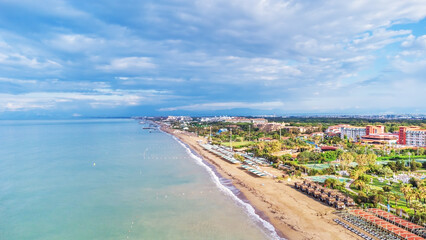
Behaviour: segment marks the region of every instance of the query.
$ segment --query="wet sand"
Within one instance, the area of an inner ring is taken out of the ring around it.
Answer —
[[[185,143],[216,168],[215,170],[223,177],[230,179],[236,188],[243,193],[252,206],[262,213],[260,215],[273,224],[277,231],[283,235],[286,239],[294,240],[303,239],[361,239],[358,236],[340,226],[332,220],[338,217],[333,214],[334,209],[298,191],[292,187],[293,181],[278,182],[271,178],[263,178],[257,177],[242,169],[237,165],[232,164],[207,151],[200,146],[198,142],[201,141],[205,142],[206,139],[195,136],[189,133],[171,129],[162,125],[162,130],[175,136]],[[261,168],[277,176],[281,176],[281,171],[270,167]]]

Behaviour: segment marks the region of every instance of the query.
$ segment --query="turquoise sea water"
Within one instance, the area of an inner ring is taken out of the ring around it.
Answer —
[[[240,204],[226,191],[220,188],[209,170],[188,153],[186,149],[172,137],[164,133],[150,133],[133,120],[87,120],[83,121],[0,121],[0,239],[11,240],[90,239],[269,239],[271,235],[258,219],[249,214],[246,206]]]

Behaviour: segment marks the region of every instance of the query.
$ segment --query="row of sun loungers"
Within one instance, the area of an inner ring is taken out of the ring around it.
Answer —
[[[351,211],[351,213],[359,218],[364,220],[374,227],[382,229],[385,231],[389,232],[389,234],[395,236],[396,239],[419,240],[423,240],[425,239],[417,235],[399,227],[374,215],[374,214],[367,212],[361,209],[355,209]]]
[[[253,162],[259,165],[270,165],[270,164],[266,159],[262,158],[258,158],[251,156],[247,154],[242,153],[241,156],[242,156],[248,160]]]
[[[247,165],[242,165],[241,167],[254,174],[260,177],[263,177],[268,176],[266,174],[249,166]]]
[[[216,155],[217,155],[231,163],[235,164],[242,163],[233,157],[233,153],[228,151],[228,150],[219,146],[217,146],[206,144],[201,144],[202,147]],[[254,174],[260,177],[264,177],[268,175],[267,174],[263,172],[256,169],[254,168],[256,167],[259,160],[255,160],[257,159],[251,157],[249,161],[247,158],[244,162],[246,164],[241,166],[241,167]],[[249,155],[245,154],[243,154],[247,156]]]
[[[340,213],[339,215],[346,221],[359,228],[370,234],[372,236],[378,239],[383,240],[399,240],[399,238],[383,229],[377,227],[373,225],[369,222],[364,219],[358,217],[348,213]]]
[[[209,145],[204,144],[203,147],[204,148],[209,151],[216,155],[217,155],[231,163],[236,164],[240,163],[240,161],[236,160],[232,155],[231,153],[225,152],[225,150],[221,149],[221,148]]]
[[[363,233],[343,222],[338,219],[334,219],[335,222],[341,225],[347,229],[351,231],[364,239],[369,240],[374,240],[374,239]]]
[[[232,163],[241,163],[233,157],[234,153],[229,150],[229,149],[225,147],[206,144],[202,144],[203,147],[209,151],[227,160]],[[262,158],[257,158],[244,153],[237,153],[245,158],[245,163],[253,166],[260,165],[270,165],[266,159]]]
[[[396,225],[413,233],[423,237],[426,237],[426,231],[425,227],[418,225],[394,215],[394,214],[385,211],[380,209],[374,208],[370,209],[367,210],[372,213],[378,217]]]
[[[255,166],[257,165],[253,162],[249,160],[245,160],[244,162],[249,165],[254,166]]]

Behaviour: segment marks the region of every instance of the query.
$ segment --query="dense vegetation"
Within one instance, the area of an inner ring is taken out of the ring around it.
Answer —
[[[349,188],[336,179],[328,178],[324,185],[338,190],[352,197],[361,206],[367,206],[384,207],[388,204],[394,212],[403,211],[405,215],[415,221],[422,222],[426,221],[426,181],[415,178],[410,179],[409,183],[405,184],[399,181],[389,179],[398,174],[422,171],[426,172],[426,162],[416,162],[416,159],[426,159],[426,150],[422,148],[396,148],[385,145],[366,145],[353,142],[346,138],[308,135],[314,131],[308,131],[304,134],[294,131],[281,130],[281,131],[264,132],[257,128],[253,124],[245,123],[232,124],[224,122],[219,122],[206,124],[194,121],[186,126],[187,130],[208,138],[215,144],[224,145],[250,152],[257,156],[265,158],[273,162],[273,166],[283,170],[283,176],[290,176],[336,175],[349,177],[353,181]],[[358,126],[375,125],[385,125],[387,131],[397,131],[399,126],[418,125],[426,128],[426,120],[377,120],[346,118],[268,118],[269,121],[286,122],[293,126],[317,127],[324,131],[329,125],[346,124]],[[336,151],[321,151],[319,146],[334,146]],[[178,122],[176,128],[182,127]],[[237,159],[243,161],[240,157],[236,156]]]

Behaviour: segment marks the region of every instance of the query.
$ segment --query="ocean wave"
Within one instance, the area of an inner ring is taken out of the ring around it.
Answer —
[[[169,134],[171,136],[182,146],[183,146],[189,155],[194,159],[196,163],[205,168],[209,174],[211,178],[218,188],[224,193],[229,196],[234,200],[235,200],[237,204],[241,206],[246,212],[255,222],[260,223],[263,229],[268,236],[272,239],[276,239],[285,240],[285,238],[281,238],[276,231],[273,225],[259,216],[253,206],[246,202],[245,202],[236,195],[234,193],[231,189],[221,183],[220,178],[216,174],[213,169],[206,164],[201,157],[194,154],[189,146],[173,135]]]

